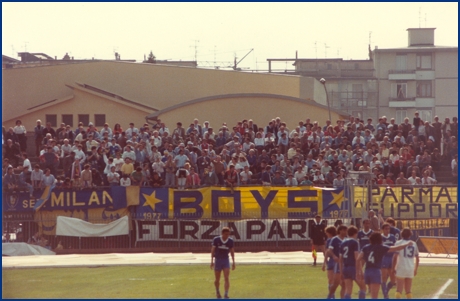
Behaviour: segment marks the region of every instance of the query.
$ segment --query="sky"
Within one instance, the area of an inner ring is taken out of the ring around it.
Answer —
[[[235,56],[239,60],[249,53],[237,66],[245,70],[268,70],[267,58],[294,58],[297,50],[299,58],[324,58],[367,59],[369,42],[371,47],[388,48],[407,46],[407,28],[435,27],[435,44],[442,46],[458,46],[458,3],[413,2],[401,3],[392,2],[386,3],[335,3],[331,2],[317,3],[189,3],[37,3],[2,3],[2,54],[17,58],[17,52],[41,52],[60,59],[67,53],[77,59],[114,59],[114,53],[119,52],[121,59],[133,59],[140,62],[152,51],[158,60],[197,60],[200,67],[232,67]],[[292,69],[292,63],[282,62],[272,67],[281,69]]]

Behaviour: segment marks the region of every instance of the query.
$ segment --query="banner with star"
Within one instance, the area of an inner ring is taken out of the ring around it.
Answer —
[[[220,187],[211,187],[189,190],[178,190],[162,188],[153,188],[141,187],[138,198],[139,204],[136,208],[136,218],[153,219],[245,219],[256,218],[260,219],[267,218],[311,218],[319,214],[324,218],[349,218],[349,213],[344,188],[296,187],[259,187],[240,187],[232,193],[229,189]]]

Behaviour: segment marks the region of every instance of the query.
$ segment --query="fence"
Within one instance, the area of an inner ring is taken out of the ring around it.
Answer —
[[[229,227],[233,238],[239,251],[282,251],[309,250],[311,246],[308,233],[308,219],[247,219],[241,220],[229,219],[225,220],[203,219],[190,215],[190,219],[141,219],[130,215],[130,227],[128,235],[118,235],[102,237],[76,237],[52,234],[44,235],[50,249],[55,249],[60,241],[64,249],[57,252],[62,253],[72,253],[129,252],[155,251],[160,252],[208,252],[210,248],[210,243],[214,237],[220,234],[223,227]],[[44,213],[40,218],[10,221],[3,221],[4,232],[18,231],[17,241],[25,241],[37,231],[44,232],[39,226],[56,229],[56,216]],[[327,226],[342,223],[348,224],[352,223],[351,219],[326,219]],[[107,224],[108,221],[95,216],[86,216],[94,224]]]

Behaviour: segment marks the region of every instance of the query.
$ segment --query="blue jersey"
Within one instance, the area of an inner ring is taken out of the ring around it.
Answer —
[[[363,256],[364,259],[366,263],[366,269],[374,268],[379,269],[381,269],[382,264],[382,260],[384,256],[388,251],[390,247],[383,245],[372,245],[370,244],[362,248]]]
[[[339,236],[336,236],[332,238],[329,246],[329,249],[332,249],[334,255],[338,257],[339,257],[340,253],[340,246],[343,241],[342,240]]]
[[[359,244],[361,249],[368,244],[369,244],[369,239],[370,235],[374,232],[370,228],[368,232],[363,231],[365,230],[360,230],[358,233],[358,238]]]
[[[391,226],[390,229],[390,234],[394,235],[397,241],[398,240],[401,238],[400,233],[401,232],[400,229],[399,229],[395,227]]]
[[[396,241],[397,240],[393,234],[389,234],[386,238],[382,233],[382,239],[383,245],[390,247],[395,245]],[[384,256],[392,257],[394,253],[395,252],[386,252],[388,253]]]
[[[334,263],[334,261],[332,257],[328,257],[327,262],[328,265],[333,265]],[[328,238],[326,241],[326,248],[327,250],[330,246],[330,244],[332,240],[332,238]]]
[[[214,252],[214,256],[216,259],[228,259],[228,255],[230,251],[234,246],[234,242],[232,238],[229,237],[226,241],[223,241],[221,236],[218,236],[213,239],[212,246],[216,247],[215,248]]]
[[[350,239],[346,239],[341,243],[340,248],[340,253],[342,256],[343,263],[344,267],[350,267],[348,266],[356,267],[355,252],[359,252],[359,243],[356,239],[348,238]]]

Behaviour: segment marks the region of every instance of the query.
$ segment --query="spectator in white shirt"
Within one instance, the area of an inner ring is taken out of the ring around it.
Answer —
[[[250,184],[251,179],[252,175],[252,173],[249,169],[249,166],[245,165],[247,166],[244,166],[244,170],[240,173],[240,181],[241,185],[246,185]]]
[[[131,181],[130,177],[126,174],[124,174],[122,178],[120,180],[120,186],[126,187],[131,186]]]
[[[437,183],[437,181],[431,177],[429,177],[429,175],[428,171],[425,171],[423,174],[423,178],[421,180],[422,184],[425,185],[433,185]]]
[[[298,186],[298,182],[296,178],[294,178],[292,173],[289,173],[287,178],[285,182],[286,182],[286,186]]]

